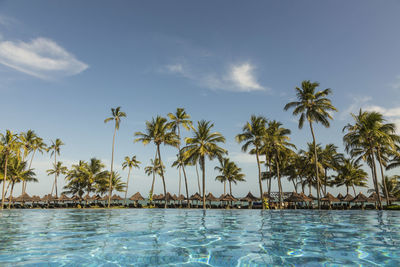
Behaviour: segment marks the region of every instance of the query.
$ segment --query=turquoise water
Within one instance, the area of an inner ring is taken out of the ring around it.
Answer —
[[[67,209],[63,210],[17,210],[3,211],[0,215],[0,266],[159,266],[322,266],[400,266],[400,212],[392,211],[322,211],[300,210],[272,211],[250,210],[174,210],[152,209],[102,210],[82,210]]]

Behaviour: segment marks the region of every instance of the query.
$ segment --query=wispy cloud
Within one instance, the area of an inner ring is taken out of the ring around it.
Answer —
[[[353,96],[352,99],[352,103],[345,109],[341,112],[340,113],[338,117],[340,120],[344,120],[348,118],[350,115],[350,113],[354,113],[364,106],[370,101],[373,99],[369,96]]]
[[[228,154],[230,155],[228,156],[232,159],[231,160],[240,164],[254,164],[256,163],[256,159],[254,155],[251,155],[247,153],[241,152],[232,152]]]
[[[395,82],[390,84],[390,86],[394,89],[400,89],[400,76],[399,74],[396,78]]]
[[[396,124],[397,131],[399,134],[400,130],[400,107],[390,108],[386,108],[376,105],[365,106],[364,110],[378,112],[384,115],[389,122]]]
[[[233,64],[225,71],[216,71],[220,74],[198,71],[194,71],[180,63],[166,65],[165,69],[168,73],[180,75],[196,82],[207,88],[217,90],[223,90],[239,92],[264,91],[268,89],[258,82],[255,72],[256,67],[252,64],[246,61],[245,63]]]
[[[41,79],[52,79],[65,76],[75,75],[87,69],[88,65],[80,61],[62,47],[52,40],[47,38],[35,38],[28,42],[16,41],[0,40],[0,63],[16,70]]]

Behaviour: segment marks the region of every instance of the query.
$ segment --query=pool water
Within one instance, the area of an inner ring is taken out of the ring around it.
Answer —
[[[359,266],[400,266],[400,212],[392,211],[324,211],[300,210],[269,211],[255,210],[225,210],[135,209],[93,210],[62,209],[58,210],[6,210],[0,213],[0,266],[189,266]]]

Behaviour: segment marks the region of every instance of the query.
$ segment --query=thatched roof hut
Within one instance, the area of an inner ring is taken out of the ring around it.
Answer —
[[[343,202],[350,202],[355,198],[351,195],[349,194],[345,194],[347,195],[345,196],[340,200]]]
[[[111,200],[116,201],[120,201],[124,199],[122,198],[118,195],[114,194],[111,198]]]
[[[339,193],[336,198],[340,200],[341,200],[345,197],[340,193]]]
[[[208,201],[218,201],[218,197],[217,199],[211,192],[207,194],[206,199]]]
[[[308,195],[309,198],[313,200],[317,200],[316,196],[315,198],[311,193]]]
[[[243,201],[252,202],[257,201],[260,199],[256,197],[249,191],[247,195],[239,200]]]
[[[228,194],[224,195],[221,195],[219,199],[221,201],[237,201],[237,199],[232,196]]]
[[[286,199],[285,198],[285,202],[303,202],[305,201],[301,195],[295,192],[291,192],[293,193]]]
[[[60,194],[62,195],[57,199],[60,201],[68,201],[71,199],[69,197],[64,194]]]
[[[302,192],[299,194],[301,196],[304,202],[312,202],[313,200],[313,199],[309,197]]]
[[[32,196],[32,200],[30,201],[35,202],[40,202],[41,200],[40,196],[34,195]]]
[[[368,199],[365,195],[360,192],[352,201],[353,202],[367,202],[368,200]]]
[[[339,199],[335,197],[329,193],[327,193],[327,195],[321,199],[321,201],[334,202],[340,202],[340,199]]]
[[[172,196],[172,200],[177,201],[178,200],[178,196],[175,194],[173,195]]]
[[[190,200],[193,200],[202,201],[202,197],[196,192],[195,194],[190,197]]]
[[[136,201],[145,200],[142,195],[138,192],[136,193],[129,198],[129,200],[134,201]]]
[[[48,194],[44,196],[40,199],[43,201],[54,201],[55,200],[55,196],[54,198],[51,194]]]
[[[26,193],[23,194],[19,196],[14,199],[17,202],[28,202],[32,201],[32,197],[31,197]]]
[[[177,199],[177,200],[181,200],[179,201],[184,200],[186,199],[184,195],[182,194],[178,196]]]

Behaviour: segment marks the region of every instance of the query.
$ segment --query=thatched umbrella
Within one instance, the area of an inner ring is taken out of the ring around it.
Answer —
[[[301,196],[304,202],[311,202],[314,200],[303,193],[298,194]]]
[[[182,194],[178,196],[177,199],[177,200],[181,201],[186,199],[184,195]]]
[[[252,208],[252,204],[254,201],[258,201],[260,199],[256,197],[249,191],[247,195],[239,200],[241,201],[248,202],[249,204],[249,208]]]
[[[299,194],[295,192],[291,192],[293,193],[286,199],[284,200],[287,202],[304,202],[304,201],[303,197]]]
[[[114,194],[111,198],[111,200],[116,201],[120,201],[124,199],[118,195]]]
[[[218,197],[217,199],[211,192],[207,194],[206,199],[206,200],[211,202],[212,201],[218,201]]]
[[[348,194],[347,194],[340,200],[343,202],[351,202],[354,198],[352,195]]]
[[[165,199],[163,200],[168,201],[174,200],[172,194],[171,196],[170,192],[167,192],[166,195]]]
[[[239,200],[237,199],[231,195],[229,194],[225,194],[227,195],[220,195],[222,196],[218,199],[221,201],[226,201],[231,203],[232,206],[232,202],[237,201]]]
[[[173,196],[172,194],[172,200],[177,201],[178,201],[178,197],[175,193]]]
[[[40,202],[41,200],[40,196],[34,195],[32,197],[32,202]]]
[[[193,200],[202,201],[202,197],[199,195],[200,194],[196,192],[195,194],[190,197],[190,200]]]
[[[339,198],[337,199],[342,200],[344,198],[342,194],[340,193],[339,193],[336,198]]]
[[[50,194],[48,194],[44,196],[41,198],[41,201],[46,202],[54,201],[56,199]]]
[[[17,202],[30,202],[32,201],[32,197],[31,197],[26,193],[23,194],[19,196],[14,199]]]
[[[327,193],[327,195],[321,199],[321,201],[332,202],[340,202],[340,199],[339,199],[335,197],[329,193]]]
[[[368,198],[360,192],[352,201],[352,202],[361,203],[361,207],[363,210],[364,206],[364,203],[368,201]]]
[[[143,196],[138,192],[136,193],[129,198],[129,200],[134,201],[141,201],[145,200]]]
[[[71,199],[64,194],[60,194],[62,195],[57,199],[60,201],[65,202],[63,201],[68,201]]]

